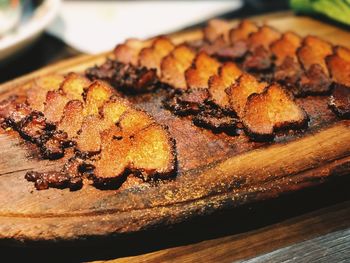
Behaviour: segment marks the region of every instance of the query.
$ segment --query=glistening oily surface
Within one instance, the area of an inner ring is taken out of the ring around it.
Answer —
[[[162,108],[162,92],[155,94],[143,94],[129,99],[133,104],[146,110],[160,123],[168,125],[170,134],[175,139],[178,156],[178,173],[175,180],[160,182],[156,186],[134,180],[131,176],[120,189],[103,191],[85,184],[81,191],[71,192],[67,190],[51,189],[43,191],[35,191],[34,186],[23,178],[27,170],[51,170],[50,161],[39,160],[37,150],[19,139],[15,133],[1,131],[1,143],[3,150],[1,161],[0,182],[1,192],[0,205],[2,238],[26,239],[35,240],[39,239],[50,240],[59,238],[74,239],[88,235],[103,235],[119,232],[130,232],[161,224],[169,224],[184,220],[189,217],[203,213],[210,208],[218,209],[224,206],[234,206],[245,202],[274,196],[283,191],[295,190],[318,182],[320,177],[345,172],[350,143],[349,138],[349,122],[340,120],[328,107],[328,98],[324,96],[297,98],[298,102],[310,116],[309,127],[306,132],[300,132],[277,136],[276,141],[282,143],[267,147],[270,143],[251,142],[244,134],[237,136],[230,136],[223,133],[218,134],[194,126],[189,118],[180,118]],[[4,92],[12,86],[3,86],[2,100],[12,93],[17,93],[20,89]],[[94,64],[95,59],[85,64],[78,63],[77,68],[84,69]],[[57,66],[54,71],[70,71],[67,67]],[[287,175],[295,174],[291,183]],[[288,23],[295,31],[293,24]],[[74,215],[85,215],[78,218]]]

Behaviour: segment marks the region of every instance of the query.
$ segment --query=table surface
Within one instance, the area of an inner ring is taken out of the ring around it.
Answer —
[[[36,261],[65,262],[96,261],[123,262],[162,262],[166,259],[172,258],[174,262],[192,262],[193,260],[201,262],[230,262],[234,261],[257,262],[350,262],[350,192],[348,188],[350,178],[333,181],[323,186],[305,190],[284,196],[276,200],[272,200],[227,211],[221,211],[208,217],[195,219],[168,229],[162,229],[116,240],[105,240],[91,246],[77,247],[73,244],[65,244],[46,248],[36,247],[28,248],[0,247],[2,258],[11,258],[15,261],[28,262]],[[72,49],[56,38],[43,34],[33,46],[7,63],[0,66],[0,83],[7,81],[63,59],[79,55],[78,51]],[[248,1],[242,10],[224,15],[223,18],[236,18],[283,10],[287,7],[286,1],[279,1],[278,5],[268,0],[263,4],[258,1]]]

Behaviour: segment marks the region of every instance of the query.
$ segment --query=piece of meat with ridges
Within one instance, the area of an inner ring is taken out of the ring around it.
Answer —
[[[277,84],[272,84],[265,89],[263,93],[250,95],[247,101],[244,111],[242,120],[246,133],[253,139],[272,139],[274,136],[274,132],[283,129],[298,129],[302,128],[306,125],[308,118],[306,112],[294,101],[293,96]]]
[[[329,105],[334,112],[340,117],[349,119],[350,117],[350,87],[338,84],[335,84],[335,86],[329,100]]]

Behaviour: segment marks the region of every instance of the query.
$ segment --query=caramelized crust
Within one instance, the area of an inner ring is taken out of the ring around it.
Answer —
[[[175,170],[175,161],[174,144],[170,137],[169,133],[163,126],[156,124],[152,124],[135,135],[132,141],[132,147],[128,155],[131,170],[141,172],[142,177],[146,179],[146,180],[155,175],[162,178],[167,177]]]
[[[47,92],[47,94],[43,113],[45,114],[46,120],[50,123],[56,124],[57,123],[61,120],[65,106],[69,100],[61,91],[57,90],[55,91],[51,91]]]
[[[206,27],[204,27],[203,32],[204,39],[209,42],[212,43],[218,38],[222,36],[223,36],[224,39],[227,40],[229,31],[230,29],[230,25],[227,21],[219,19],[213,19],[209,21]]]
[[[98,114],[100,109],[106,101],[108,101],[110,97],[111,97],[113,93],[112,89],[109,85],[104,82],[96,80],[87,89],[86,98],[85,102],[86,102],[84,110],[84,115],[91,115]]]
[[[290,57],[296,60],[297,59],[296,54],[296,52],[301,43],[302,40],[300,36],[292,32],[285,32],[287,33],[283,33],[281,38],[271,44],[270,49],[272,53],[275,57],[275,64],[278,66],[282,64],[287,57]]]
[[[183,44],[176,47],[170,54],[163,58],[161,65],[161,72],[162,76],[161,78],[163,82],[175,88],[180,89],[186,89],[187,87],[185,76],[185,71],[190,67],[195,56],[195,54],[190,48]]]
[[[340,57],[341,58],[347,61],[350,61],[350,49],[344,47],[338,46],[337,45],[334,49],[334,53]]]
[[[129,137],[124,135],[118,127],[112,126],[111,128],[101,133],[101,140],[102,142],[101,147],[102,151],[98,160],[93,162],[94,169],[92,177],[95,184],[100,185],[117,184],[119,185],[125,178],[126,169],[129,163],[128,156],[131,146],[131,141]]]
[[[38,78],[34,80],[32,87],[27,90],[27,102],[29,105],[33,110],[42,111],[44,110],[44,103],[46,99],[47,93],[49,91],[51,91],[58,90],[60,86],[64,79],[65,78],[61,75],[51,74],[53,75],[49,75]]]
[[[299,82],[300,94],[303,95],[320,95],[327,94],[330,90],[331,85],[332,81],[324,71],[320,64],[312,64],[311,67],[302,74]]]
[[[209,82],[209,89],[208,87],[209,95],[209,100],[216,104],[224,109],[228,109],[230,104],[229,99],[225,91],[225,90],[235,82],[242,73],[242,72],[237,66],[237,65],[231,62],[227,62],[220,67],[218,73],[210,77]]]
[[[258,31],[251,34],[250,35],[248,39],[249,49],[253,52],[257,47],[261,46],[268,50],[271,44],[272,43],[277,40],[281,37],[281,33],[274,29],[274,28],[265,25],[261,27],[260,27]]]
[[[325,58],[333,53],[332,49],[332,45],[325,41],[317,37],[313,36],[308,36],[304,38],[304,39],[301,47],[297,50],[297,55],[300,62],[303,66],[305,70],[309,70],[312,65],[316,64],[320,66],[324,72],[324,73],[328,75],[328,72],[325,60]]]
[[[334,82],[345,85],[350,87],[350,60],[347,60],[342,57],[346,57],[345,53],[340,56],[339,53],[343,52],[338,50],[341,50],[339,49],[338,49],[337,54],[329,56],[326,59],[329,71],[332,78]]]
[[[71,139],[77,136],[77,134],[81,127],[83,120],[84,117],[83,112],[84,107],[82,102],[79,100],[71,100],[65,105],[62,118],[59,123],[56,129],[66,132],[68,139]]]
[[[103,125],[105,129],[108,128],[119,121],[122,115],[127,111],[131,109],[131,104],[127,101],[126,100],[116,96],[112,96],[112,98],[107,102],[103,105],[102,111],[103,121]]]
[[[250,34],[255,32],[258,31],[258,26],[254,23],[252,21],[246,20],[242,20],[239,24],[237,28],[232,28],[229,33],[230,40],[232,44],[234,44],[238,41],[244,40],[248,39],[248,38]]]
[[[85,117],[84,117],[79,134],[76,140],[76,149],[81,152],[84,153],[91,154],[95,154],[99,152],[100,151],[101,143],[100,133],[102,128],[102,123],[101,118],[97,115],[89,115]]]
[[[297,105],[293,99],[293,97],[277,84],[272,84],[266,88],[264,92],[259,94],[252,94],[248,99],[245,108],[244,115],[242,119],[243,124],[248,134],[257,139],[269,137],[272,137],[276,130],[291,128],[301,128],[307,121],[307,116],[305,112],[301,107]]]
[[[139,54],[139,65],[145,67],[149,69],[155,69],[157,70],[157,74],[159,77],[161,73],[160,68],[161,62],[163,58],[167,55],[174,49],[174,45],[172,43],[168,38],[164,37],[157,37],[153,42],[151,46],[152,47],[147,47],[142,49]]]
[[[88,79],[84,77],[72,72],[67,75],[61,85],[61,89],[65,95],[66,95],[69,100],[78,100],[83,101],[83,94],[85,90],[91,83]]]
[[[117,61],[127,64],[131,64],[135,66],[139,65],[138,64],[138,57],[140,50],[149,45],[144,41],[143,41],[136,39],[127,39],[124,44],[117,45],[115,49],[114,50],[114,54]]]
[[[229,100],[232,111],[236,112],[237,116],[241,118],[243,115],[245,106],[249,96],[255,93],[262,93],[265,88],[268,84],[265,82],[258,82],[256,78],[249,74],[243,73],[238,79],[236,83],[232,85],[226,90]]]
[[[332,94],[329,101],[329,105],[332,109],[339,117],[346,118],[350,119],[350,87],[342,85],[336,84]]]
[[[200,89],[208,88],[208,81],[211,76],[215,74],[217,74],[218,68],[220,67],[220,63],[216,60],[207,55],[205,52],[199,52],[195,58],[193,62],[192,66],[185,71],[185,77],[187,84],[188,88],[193,89],[195,88]]]
[[[118,125],[122,130],[124,134],[133,134],[138,132],[155,121],[154,120],[150,115],[145,112],[140,110],[130,109],[128,111],[124,112],[124,113],[120,118]]]

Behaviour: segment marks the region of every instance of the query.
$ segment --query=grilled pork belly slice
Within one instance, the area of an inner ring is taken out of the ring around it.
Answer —
[[[246,40],[248,39],[249,35],[253,33],[258,31],[259,27],[253,22],[248,20],[242,20],[238,25],[237,27],[231,29],[229,33],[229,37],[232,44],[234,44],[239,41]]]
[[[307,122],[308,118],[304,110],[297,104],[295,102],[291,94],[290,94],[280,86],[277,84],[272,84],[265,89],[263,93],[249,95],[244,111],[242,121],[246,131],[252,138],[259,139],[270,138],[274,136],[274,132],[278,130],[285,129],[302,128]]]
[[[138,57],[139,61],[139,65],[148,69],[154,69],[157,71],[157,75],[160,76],[161,74],[160,68],[162,59],[170,53],[174,48],[175,47],[169,39],[165,37],[159,37],[155,39],[154,39],[151,46],[149,47],[143,48],[140,52]]]
[[[300,36],[294,33],[289,31],[290,32],[283,33],[280,39],[277,40],[270,45],[270,49],[275,58],[275,65],[278,66],[282,64],[288,56],[294,60],[297,60],[296,52],[299,46],[301,45],[302,39]]]
[[[142,48],[149,46],[149,43],[146,42],[141,40],[135,39],[127,39],[123,44],[117,45],[113,52],[116,60],[124,64],[130,64],[134,66],[138,66],[138,55]]]
[[[183,44],[178,46],[169,54],[163,58],[160,68],[161,68],[161,80],[165,83],[177,89],[183,90],[188,88],[187,87],[185,76],[185,71],[190,67],[195,56],[195,52],[186,45]]]
[[[65,78],[61,75],[60,75],[53,74],[41,77],[34,80],[32,85],[27,91],[27,102],[31,109],[34,110],[39,111],[43,111],[44,109],[44,104],[46,100],[47,92],[57,90],[61,87],[60,86],[64,79]]]
[[[332,46],[331,44],[317,37],[313,36],[306,36],[303,40],[301,47],[297,51],[297,55],[300,62],[303,66],[303,67],[307,72],[311,67],[313,65],[319,65],[326,75],[328,76],[328,71],[326,63],[325,58],[333,53]]]
[[[335,86],[333,90],[331,97],[330,95],[329,105],[332,109],[339,117],[344,118],[350,118],[350,87],[339,84],[335,84]]]
[[[218,73],[217,72],[221,64],[216,60],[204,52],[199,52],[195,58],[193,62],[192,66],[185,71],[185,76],[188,88],[191,89],[207,89],[208,87],[208,82],[209,78],[213,75]]]
[[[259,93],[263,92],[265,88],[268,84],[265,82],[258,82],[256,78],[249,74],[244,73],[238,78],[237,82],[232,85],[226,90],[229,100],[231,110],[235,112],[238,117],[242,118],[244,114],[244,109],[249,96],[255,93]]]
[[[203,32],[203,36],[204,40],[210,42],[208,43],[212,43],[222,36],[223,36],[224,40],[228,41],[228,34],[231,27],[229,23],[227,21],[219,19],[213,19],[208,22],[206,27],[204,27]]]
[[[330,74],[334,82],[350,87],[350,60],[347,60],[346,54],[345,51],[339,51],[342,49],[337,49],[336,54],[327,57],[326,59]]]
[[[209,82],[209,86],[208,90],[209,94],[209,100],[223,109],[229,110],[230,105],[228,96],[225,90],[229,87],[234,83],[235,83],[238,78],[242,73],[242,72],[237,65],[231,62],[227,62],[220,67],[217,74],[210,77]]]
[[[125,64],[111,59],[107,59],[107,61],[101,65],[92,67],[87,69],[85,73],[88,78],[92,80],[103,80],[107,82],[115,88],[116,90],[125,92],[126,93],[139,93],[151,91],[157,87],[158,80],[156,74],[156,70],[143,67],[134,66],[130,64]]]

